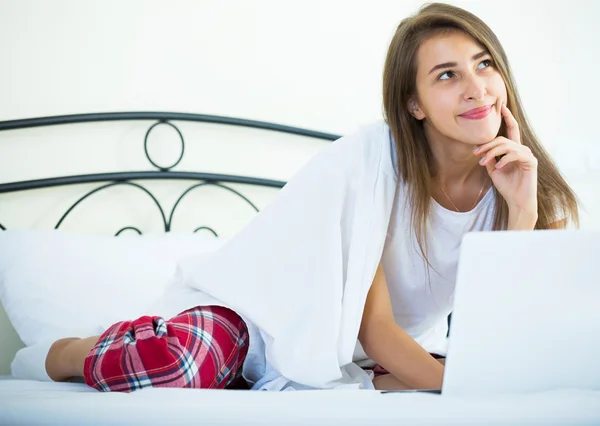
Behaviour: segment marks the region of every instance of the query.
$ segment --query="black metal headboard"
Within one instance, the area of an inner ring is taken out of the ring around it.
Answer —
[[[277,188],[282,188],[287,182],[244,176],[175,171],[171,170],[184,158],[185,142],[183,134],[172,121],[187,121],[220,124],[267,130],[315,138],[327,141],[334,141],[341,136],[311,130],[266,122],[219,116],[183,113],[155,112],[122,112],[118,113],[101,113],[55,116],[6,121],[0,121],[0,131],[31,128],[35,127],[93,122],[133,120],[157,120],[148,129],[144,138],[144,149],[147,160],[158,170],[150,171],[116,172],[65,176],[6,183],[0,183],[0,194],[35,189],[87,183],[104,183],[80,197],[62,216],[55,226],[57,230],[63,221],[76,206],[91,195],[108,188],[120,185],[128,185],[139,189],[149,196],[160,211],[165,233],[170,231],[174,213],[181,200],[190,192],[199,187],[211,185],[233,193],[240,197],[258,212],[258,209],[250,200],[238,191],[226,185],[228,183],[246,184]],[[167,167],[158,165],[150,156],[147,147],[148,137],[152,130],[159,125],[171,126],[178,133],[181,143],[181,152],[177,162]],[[181,180],[200,181],[187,188],[178,198],[167,217],[162,206],[152,192],[142,185],[131,180],[166,180]],[[142,233],[139,229],[133,226],[127,226],[116,232],[115,236],[126,230],[131,230]],[[194,232],[204,229],[218,235],[210,226],[199,226]],[[0,219],[0,229],[7,230]]]

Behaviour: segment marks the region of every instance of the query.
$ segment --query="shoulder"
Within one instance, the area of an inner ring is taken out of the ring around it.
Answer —
[[[359,126],[352,131],[327,145],[300,170],[299,175],[309,176],[320,181],[338,181],[342,178],[348,185],[364,178],[365,174],[382,172],[386,173],[390,169],[389,150],[389,130],[384,121],[376,121]]]
[[[343,145],[361,144],[373,146],[385,140],[389,139],[389,128],[384,120],[377,120],[372,122],[366,123],[359,126],[349,132],[344,136],[334,142],[334,144]]]
[[[343,158],[347,160],[349,165],[358,163],[367,164],[371,164],[375,159],[391,157],[391,153],[394,149],[391,142],[390,132],[387,123],[383,120],[379,120],[360,125],[346,135],[333,142],[327,150],[330,155],[339,159]]]

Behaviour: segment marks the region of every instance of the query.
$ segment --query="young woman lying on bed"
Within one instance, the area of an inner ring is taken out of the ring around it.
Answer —
[[[367,356],[376,363],[374,383],[376,389],[441,388],[444,366],[419,341],[444,341],[447,329],[430,319],[444,318],[450,311],[461,237],[467,232],[493,230],[525,230],[559,228],[579,223],[576,197],[536,138],[525,117],[502,46],[488,26],[475,16],[459,8],[441,4],[431,4],[401,22],[389,48],[384,71],[383,90],[386,124],[395,143],[398,190],[394,201],[382,255],[364,307],[358,338]],[[68,338],[56,341],[47,355],[46,370],[51,379],[61,381],[76,376],[84,377],[87,384],[103,391],[129,391],[147,386],[219,388],[229,387],[239,376],[248,347],[248,332],[242,318],[233,310],[220,306],[194,306],[167,321],[159,317],[144,317],[115,324],[102,335],[82,339]],[[500,273],[490,265],[490,273]]]

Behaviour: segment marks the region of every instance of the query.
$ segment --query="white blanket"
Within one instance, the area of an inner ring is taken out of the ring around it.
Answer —
[[[172,313],[202,300],[208,303],[207,294],[217,299],[212,301],[232,308],[242,316],[250,328],[250,348],[244,367],[244,376],[254,384],[253,388],[270,390],[349,387],[373,388],[368,374],[352,363],[365,300],[382,254],[396,188],[396,181],[392,159],[393,148],[386,123],[378,122],[336,141],[322,151],[295,175],[276,198],[240,232],[215,253],[182,260],[179,267],[180,278],[188,288],[188,293],[171,302]],[[189,288],[200,290],[204,296],[190,294]]]
[[[376,391],[365,391],[245,392],[230,390],[220,391],[201,389],[147,388],[130,393],[114,392],[99,392],[82,384],[70,383],[47,383],[25,380],[3,380],[0,376],[0,425],[22,426],[43,425],[53,426],[114,425],[241,425],[351,426],[448,425],[570,425],[600,425],[600,392],[567,389],[512,395],[455,397],[420,393],[383,394]]]

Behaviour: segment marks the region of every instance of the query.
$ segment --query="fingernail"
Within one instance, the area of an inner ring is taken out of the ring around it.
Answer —
[[[475,153],[478,151],[479,151],[479,149],[481,148],[477,147],[472,151]]]
[[[485,162],[486,158],[485,156],[483,157],[482,158],[479,162],[481,164]]]

